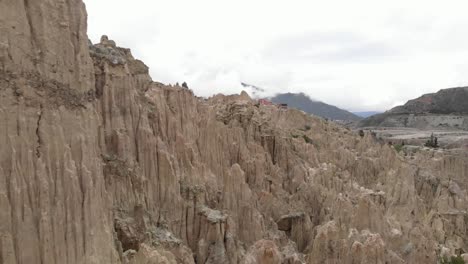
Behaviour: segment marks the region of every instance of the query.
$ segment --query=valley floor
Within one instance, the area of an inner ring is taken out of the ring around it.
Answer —
[[[450,149],[468,149],[468,131],[460,130],[424,130],[424,129],[397,127],[399,128],[391,127],[385,128],[379,127],[375,128],[366,128],[376,133],[376,136],[385,140],[385,141],[400,144],[403,142],[410,145],[423,146],[425,142],[429,139],[432,133],[438,138],[439,146]]]

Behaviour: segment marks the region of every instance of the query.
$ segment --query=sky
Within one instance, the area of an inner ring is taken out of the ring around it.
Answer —
[[[341,1],[293,0],[286,1],[270,0],[170,0],[84,0],[88,13],[88,34],[93,43],[99,42],[101,35],[107,35],[120,46],[130,48],[134,56],[149,66],[153,80],[171,84],[186,82],[198,96],[208,96],[219,93],[229,94],[240,93],[244,88],[240,83],[244,82],[266,89],[265,96],[286,92],[303,92],[312,98],[352,111],[383,111],[426,93],[435,92],[444,88],[468,85],[468,1],[456,0],[439,1],[399,0],[386,1],[366,0]]]

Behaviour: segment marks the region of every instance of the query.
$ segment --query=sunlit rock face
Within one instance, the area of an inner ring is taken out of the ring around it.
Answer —
[[[2,0],[0,4],[0,221],[0,263],[254,263],[435,263],[440,255],[452,255],[466,251],[466,210],[468,162],[463,154],[424,150],[406,158],[387,145],[380,145],[369,133],[361,137],[342,127],[296,110],[259,105],[245,94],[229,96],[218,95],[208,99],[199,98],[186,88],[153,82],[144,63],[133,58],[130,50],[119,47],[106,36],[93,46],[86,37],[86,14],[82,1],[37,0],[25,1]]]

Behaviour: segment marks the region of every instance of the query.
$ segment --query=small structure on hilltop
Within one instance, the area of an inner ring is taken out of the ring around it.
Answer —
[[[258,105],[262,105],[275,106],[280,109],[287,109],[288,107],[288,105],[283,103],[279,104],[276,104],[271,101],[267,99],[259,99],[258,101]]]
[[[260,105],[274,105],[274,103],[266,99],[259,99],[258,102]]]
[[[283,109],[288,109],[288,104],[281,103],[281,104],[276,105],[278,106],[278,108]]]

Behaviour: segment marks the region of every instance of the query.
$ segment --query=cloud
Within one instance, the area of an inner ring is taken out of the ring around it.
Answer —
[[[375,62],[401,55],[402,52],[386,43],[371,40],[349,32],[309,32],[294,36],[281,38],[272,42],[265,52],[265,59],[269,59],[273,62],[287,62],[292,64],[299,63],[342,63],[365,62]]]
[[[297,0],[293,1],[265,0],[240,0],[236,1],[210,0],[187,1],[137,0],[130,2],[122,0],[86,0],[89,16],[89,36],[95,42],[102,34],[106,34],[120,45],[131,48],[135,56],[143,60],[149,67],[153,79],[168,83],[187,81],[196,94],[206,96],[218,93],[239,93],[243,88],[239,82],[245,82],[265,88],[272,94],[279,92],[304,92],[313,98],[351,110],[385,110],[400,102],[443,88],[468,84],[466,72],[468,68],[468,35],[464,33],[468,27],[467,2],[460,0],[446,2],[426,0],[412,0],[379,1],[367,0],[345,1],[334,0],[326,1]]]

